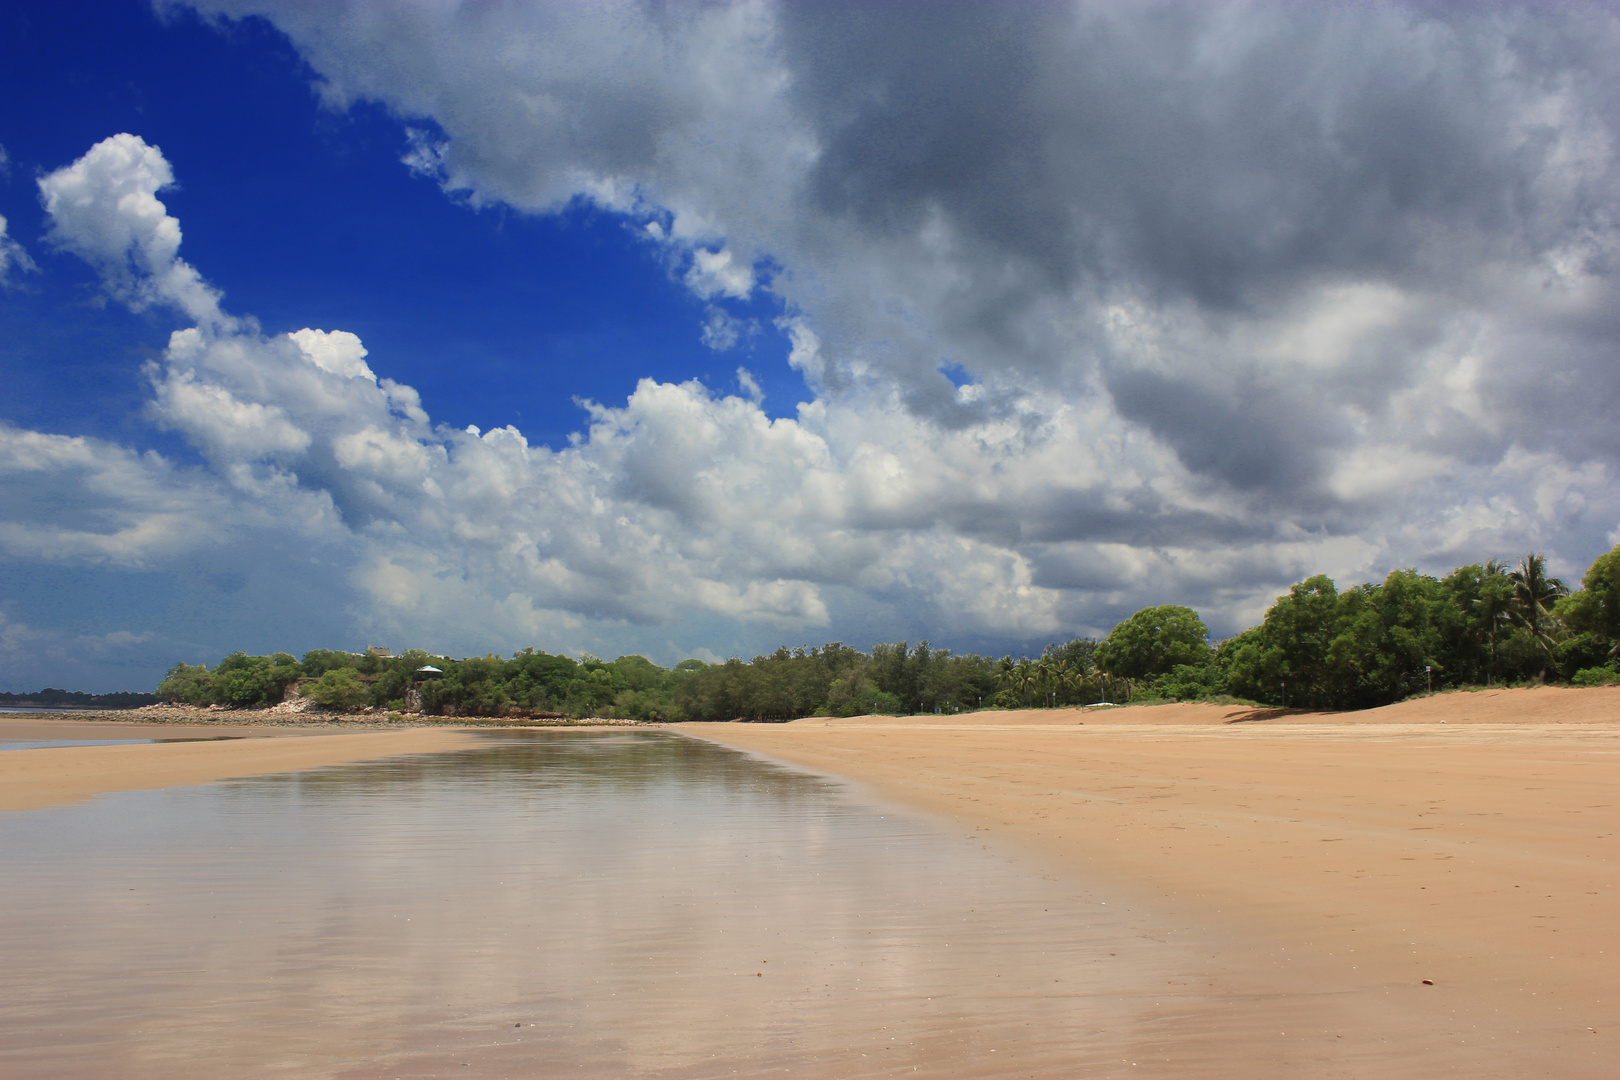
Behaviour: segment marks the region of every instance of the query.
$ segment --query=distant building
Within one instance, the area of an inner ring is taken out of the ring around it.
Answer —
[[[367,654],[373,656],[388,658],[392,656],[391,649],[387,647],[373,645],[368,647]]]

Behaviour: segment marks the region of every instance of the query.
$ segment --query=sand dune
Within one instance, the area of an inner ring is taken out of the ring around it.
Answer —
[[[971,835],[1020,847],[1080,882],[1115,891],[1172,939],[1209,957],[1184,987],[1166,987],[1166,1022],[1144,1038],[1140,1060],[1159,1076],[1472,1076],[1613,1077],[1620,1071],[1620,722],[1620,689],[1542,689],[1443,695],[1362,713],[1277,715],[1230,707],[1189,705],[914,718],[813,719],[781,725],[687,725],[694,734],[857,781],[884,797],[950,817]],[[1209,1015],[1210,994],[1228,1002],[1220,1024],[1174,1018]]]

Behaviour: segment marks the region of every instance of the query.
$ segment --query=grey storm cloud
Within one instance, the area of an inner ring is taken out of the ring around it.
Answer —
[[[1019,355],[1017,327],[1042,296],[1106,296],[1117,290],[1222,312],[1269,314],[1303,289],[1330,281],[1370,281],[1468,291],[1483,260],[1528,262],[1585,234],[1612,231],[1616,206],[1611,153],[1613,86],[1590,43],[1594,34],[1615,43],[1614,18],[1601,9],[1509,12],[1463,7],[1421,15],[1392,5],[1111,5],[1090,12],[1056,5],[937,5],[926,20],[902,5],[815,4],[783,5],[781,42],[795,73],[795,99],[825,147],[807,182],[815,210],[880,234],[908,235],[939,214],[970,249],[960,262],[982,304],[942,321],[979,332],[1010,363],[1040,367],[1041,355]]]

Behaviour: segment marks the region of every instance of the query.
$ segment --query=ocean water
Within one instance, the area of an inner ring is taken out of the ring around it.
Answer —
[[[0,815],[0,1075],[36,1077],[1041,1076],[1120,1076],[1163,987],[1188,975],[1188,958],[1151,940],[1100,893],[1060,880],[945,825],[876,804],[837,783],[668,732],[530,731],[482,735],[477,748],[190,788],[112,794],[82,805]]]

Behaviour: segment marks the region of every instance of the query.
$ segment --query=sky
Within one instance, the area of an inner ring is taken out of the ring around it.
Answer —
[[[451,656],[520,650],[714,660],[799,645],[907,640],[997,655],[1106,631],[1144,605],[1189,604],[1220,638],[1253,624],[1291,583],[1320,572],[1345,585],[1539,551],[1569,581],[1620,540],[1620,67],[1620,12],[1613,4],[1277,3],[536,3],[483,0],[19,0],[0,19],[0,691],[150,689],[176,661],[211,664],[231,651],[424,647]]]

